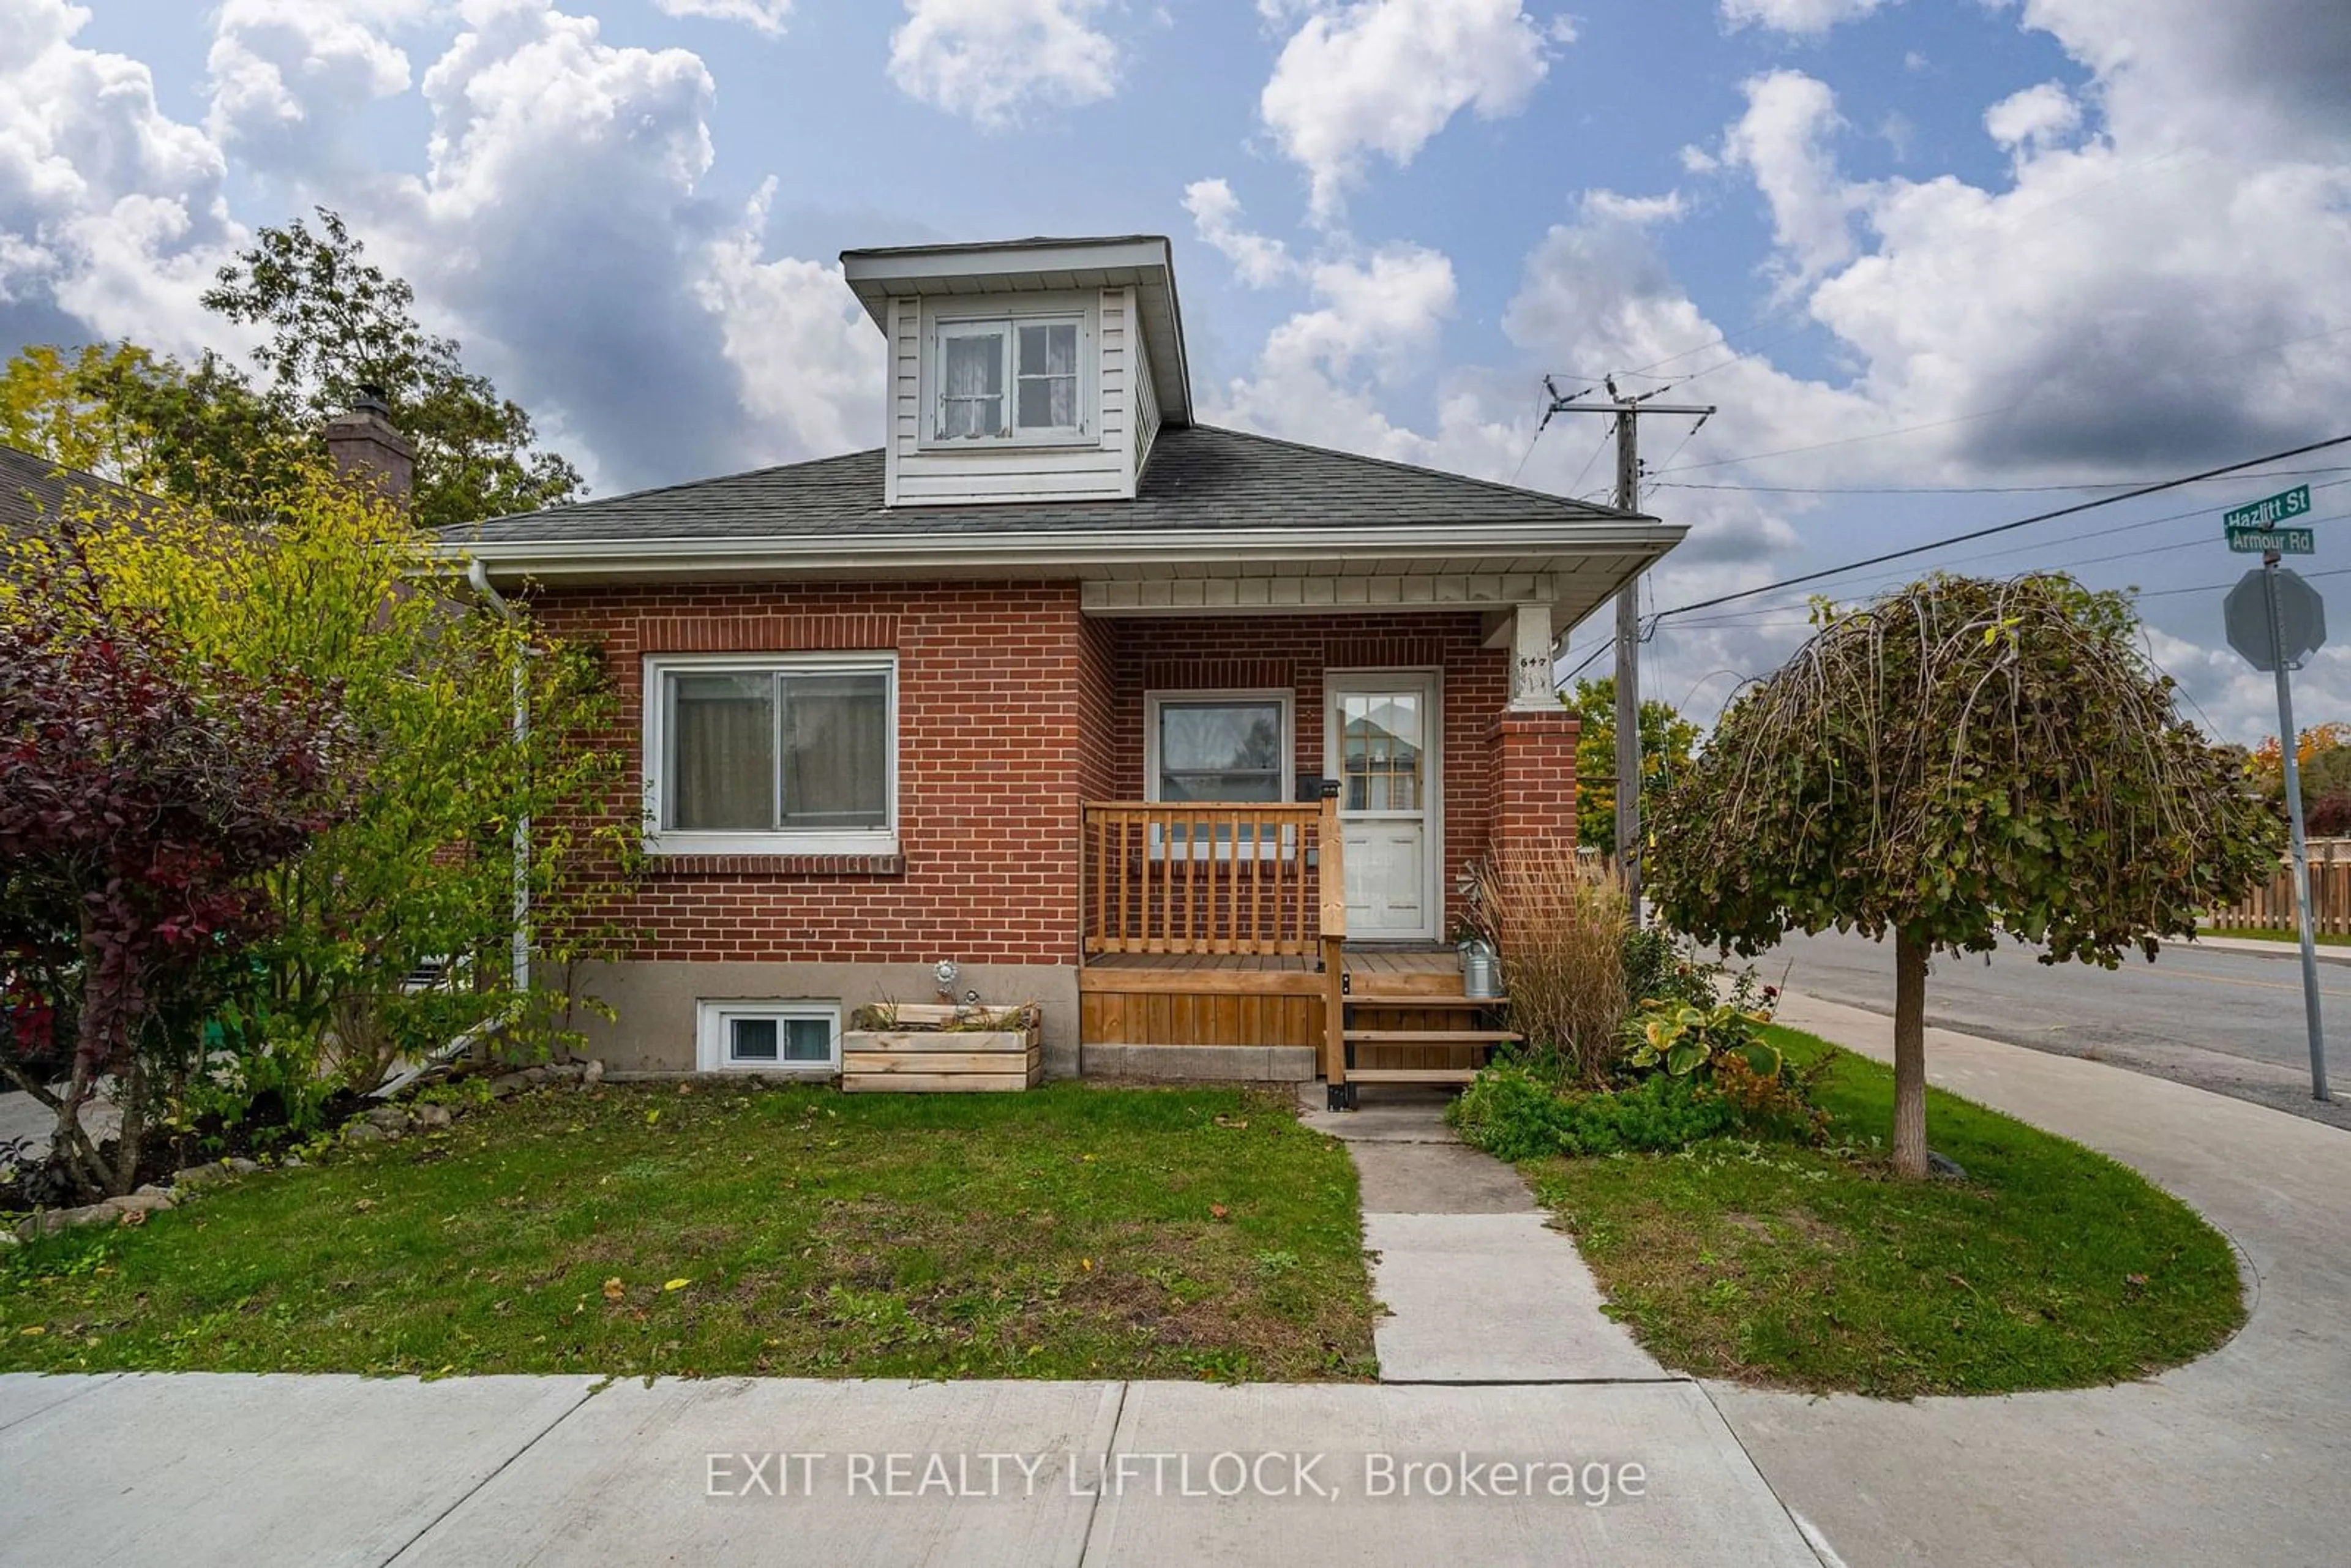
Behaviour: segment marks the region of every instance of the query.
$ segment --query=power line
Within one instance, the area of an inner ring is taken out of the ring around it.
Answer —
[[[2236,587],[2236,581],[2231,581],[2189,587],[2137,592],[2136,597],[2141,599],[2175,596],[2191,593],[2220,591]],[[2351,568],[2339,568],[2324,570],[2297,573],[2306,580],[2351,574]]]
[[[2350,434],[2136,488],[2121,494],[2094,499],[1869,558],[1843,566],[1824,569],[1750,590],[1740,591],[1657,612],[1656,620],[1748,599],[1991,536],[2088,511],[2315,452],[2351,444]]]
[[[2058,493],[2105,488],[2127,488],[2150,482],[2140,478],[2121,480],[2009,486],[1781,486],[1654,480],[1652,487],[1762,494],[1818,495],[1948,495]],[[2310,469],[2275,471],[2270,477],[2301,477],[2351,472],[2351,467],[2334,466]]]
[[[2182,511],[2088,530],[2069,536],[2064,542],[2072,544],[2118,534],[2136,532],[2182,519],[2210,517],[2210,507],[2199,507]],[[1733,615],[1681,622],[1687,626],[1725,626],[1744,624],[1750,616],[1776,614],[1794,607],[1801,600],[1792,598],[1783,602],[1761,604]],[[2088,559],[2076,564],[2088,564],[2169,549],[2190,548],[2207,541],[2200,538],[2148,549]],[[2040,549],[2043,546],[2025,545],[1983,552],[1947,563],[1954,565],[1991,559],[2021,549]],[[2311,469],[2307,470],[2280,470],[2252,476],[2268,478],[2344,471],[2337,469]],[[2312,486],[2314,492],[2339,488],[2351,483],[2351,478]],[[2343,520],[2340,516],[2325,520]]]

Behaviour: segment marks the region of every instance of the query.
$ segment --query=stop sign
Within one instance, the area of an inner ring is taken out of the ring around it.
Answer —
[[[2325,641],[2325,605],[2319,593],[2290,570],[2274,570],[2279,638],[2284,668],[2298,669]],[[2267,570],[2249,571],[2227,596],[2223,608],[2229,644],[2259,670],[2267,673],[2278,669],[2278,659],[2273,653],[2268,594],[2263,581]]]

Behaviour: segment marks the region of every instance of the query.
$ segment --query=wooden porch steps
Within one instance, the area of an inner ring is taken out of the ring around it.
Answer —
[[[1517,1031],[1474,1030],[1401,1030],[1350,1028],[1343,1031],[1343,1040],[1350,1044],[1407,1046],[1489,1046],[1496,1044],[1523,1042],[1524,1036]]]
[[[1435,1085],[1465,1085],[1475,1081],[1478,1070],[1474,1067],[1447,1068],[1352,1069],[1347,1073],[1347,1083]]]

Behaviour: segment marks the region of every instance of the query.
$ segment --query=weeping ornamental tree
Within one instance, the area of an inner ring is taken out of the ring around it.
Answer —
[[[1782,668],[1734,698],[1700,757],[1660,803],[1652,878],[1661,918],[1703,941],[1751,956],[1789,931],[1851,930],[1894,941],[1896,967],[1894,1165],[1905,1176],[1926,1175],[1924,998],[1930,955],[1991,952],[2002,931],[2042,944],[2044,964],[2076,960],[2114,968],[2130,946],[2154,959],[2162,936],[2192,936],[2199,914],[2274,871],[2281,832],[2276,817],[2246,786],[2242,752],[2213,744],[2176,713],[2174,685],[2143,654],[2128,601],[2053,573],[2006,580],[1934,576],[1858,610],[1815,607],[1816,632]]]

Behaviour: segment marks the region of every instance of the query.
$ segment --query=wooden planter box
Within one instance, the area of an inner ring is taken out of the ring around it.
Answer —
[[[964,1013],[949,1005],[908,1005],[894,1009],[900,1029],[849,1031],[844,1034],[841,1088],[848,1092],[1015,1092],[1036,1086],[1041,1080],[1041,1030],[1036,1008],[999,1009],[1006,1016],[1025,1019],[1025,1027],[988,1030],[946,1028]]]

